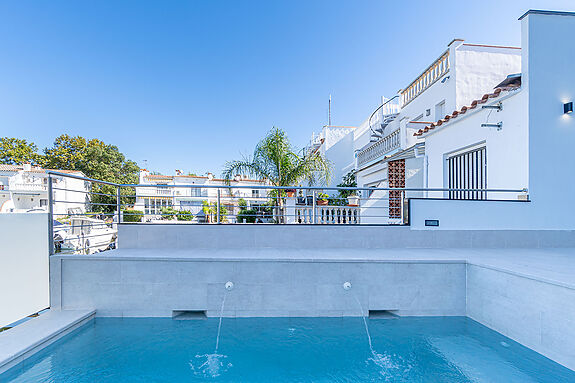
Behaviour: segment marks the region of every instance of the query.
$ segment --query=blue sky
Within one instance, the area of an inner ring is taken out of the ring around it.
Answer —
[[[55,137],[63,133],[101,139],[118,146],[129,158],[150,169],[170,174],[179,169],[200,174],[210,171],[219,174],[224,163],[250,153],[257,142],[274,125],[287,131],[294,145],[303,147],[313,131],[318,131],[327,121],[327,99],[332,94],[332,124],[359,125],[379,103],[381,95],[393,95],[412,80],[443,51],[453,38],[463,38],[468,42],[520,46],[520,22],[516,19],[529,8],[575,11],[575,4],[572,0],[424,1],[190,1],[119,1],[113,0],[26,1],[0,1],[0,136],[14,136],[34,141],[41,148],[49,146]]]

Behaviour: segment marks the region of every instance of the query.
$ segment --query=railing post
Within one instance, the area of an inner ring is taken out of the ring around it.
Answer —
[[[53,220],[53,192],[52,181],[52,177],[49,173],[48,178],[48,233],[49,239],[48,237],[49,255],[53,255],[55,251],[54,247]]]
[[[121,191],[120,186],[117,186],[117,191],[116,206],[118,218],[117,217],[117,222],[118,224],[121,223]]]
[[[220,223],[220,203],[221,191],[219,187],[217,190],[217,198],[216,215],[216,221],[219,225]]]
[[[405,190],[402,190],[401,193],[400,207],[400,211],[401,223],[404,224],[405,224],[404,203],[405,194]]]
[[[314,189],[312,192],[312,224],[316,224],[316,192]]]

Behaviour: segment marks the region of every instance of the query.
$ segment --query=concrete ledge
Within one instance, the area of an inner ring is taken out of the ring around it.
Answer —
[[[4,332],[0,333],[0,374],[16,366],[27,358],[93,319],[95,315],[95,310],[75,310],[73,311],[51,311],[47,313]]]
[[[414,249],[439,249],[462,248],[475,249],[490,248],[575,248],[575,230],[447,230],[442,226],[440,230],[413,230],[413,227],[403,226],[343,225],[258,225],[224,224],[220,225],[166,224],[127,224],[119,224],[119,249],[199,249],[197,248],[220,250],[225,249],[310,249]]]

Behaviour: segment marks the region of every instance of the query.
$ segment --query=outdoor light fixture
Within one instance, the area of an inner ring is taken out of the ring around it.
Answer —
[[[573,102],[566,102],[568,103],[564,103],[564,114],[568,114],[573,112]]]

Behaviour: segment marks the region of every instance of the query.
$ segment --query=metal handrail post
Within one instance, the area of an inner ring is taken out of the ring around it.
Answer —
[[[117,198],[116,205],[118,217],[117,222],[118,224],[121,223],[121,193],[120,186],[117,186]]]
[[[316,192],[314,189],[312,192],[312,223],[315,224],[316,224]]]
[[[220,224],[220,205],[221,189],[218,188],[217,191],[217,204],[216,211],[217,221],[216,219],[217,224]]]
[[[402,190],[401,193],[400,209],[401,223],[403,224],[407,223],[405,221],[405,199],[405,190]]]
[[[53,229],[54,231],[53,224],[53,199],[52,177],[49,173],[48,178],[48,237],[49,255],[54,254],[54,238]]]

